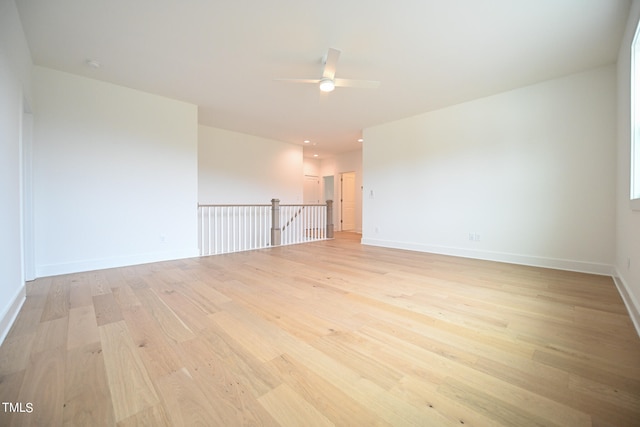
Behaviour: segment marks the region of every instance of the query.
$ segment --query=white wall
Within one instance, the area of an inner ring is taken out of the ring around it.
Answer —
[[[630,186],[630,116],[630,50],[636,26],[640,17],[640,2],[633,1],[628,22],[618,57],[618,141],[617,152],[618,156],[617,195],[617,213],[616,282],[634,321],[636,328],[640,334],[640,211],[632,211],[629,204]]]
[[[197,242],[197,106],[94,80],[36,66],[34,74],[35,114],[34,145],[34,201],[35,207],[36,273],[41,276],[194,256],[198,255]]]
[[[269,204],[272,198],[279,198],[282,204],[302,203],[303,181],[303,159],[301,146],[201,125],[199,129],[198,142],[198,200],[200,204]]]
[[[11,71],[12,77],[19,86],[24,97],[30,103],[32,99],[31,90],[31,73],[33,65],[29,48],[26,38],[24,34],[18,11],[16,6],[14,0],[0,0],[0,53],[2,54],[4,66],[8,67]]]
[[[22,240],[23,223],[22,218],[21,164],[22,114],[25,107],[24,101],[30,99],[30,75],[32,66],[29,51],[16,8],[13,0],[0,0],[0,343],[3,341],[25,298],[24,276],[22,256],[24,251]]]
[[[320,176],[321,164],[321,160],[317,159],[308,158],[304,157],[303,160],[303,174],[306,176]]]
[[[610,274],[615,252],[615,194],[616,82],[615,67],[608,66],[500,94],[364,130],[364,212],[363,243],[520,263]],[[480,241],[469,241],[469,232],[479,236]]]
[[[334,176],[334,192],[335,196],[334,205],[334,224],[336,230],[340,230],[340,214],[341,210],[340,201],[340,174],[354,171],[356,176],[355,185],[355,232],[362,232],[362,180],[363,174],[362,151],[360,150],[350,152],[339,154],[331,158],[321,161],[321,168],[320,172],[322,177],[327,176]]]

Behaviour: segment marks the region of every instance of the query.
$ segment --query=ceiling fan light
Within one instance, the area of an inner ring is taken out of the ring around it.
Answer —
[[[324,92],[330,92],[334,90],[335,88],[335,84],[333,80],[328,78],[325,78],[320,81],[319,86],[320,90]]]

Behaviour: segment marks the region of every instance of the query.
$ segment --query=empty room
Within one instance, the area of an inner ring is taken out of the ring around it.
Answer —
[[[640,0],[446,0],[292,2],[13,0],[0,2],[0,426],[38,426],[638,426],[640,422]]]

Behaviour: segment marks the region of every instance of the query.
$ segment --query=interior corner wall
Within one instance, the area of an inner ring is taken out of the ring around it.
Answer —
[[[628,21],[620,48],[617,62],[618,102],[618,133],[617,158],[618,162],[617,195],[616,269],[615,274],[616,282],[634,322],[636,329],[640,335],[640,211],[631,210],[630,203],[631,127],[631,45],[640,16],[640,1],[633,1]]]
[[[198,200],[200,204],[269,204],[275,197],[283,204],[302,203],[303,183],[303,158],[302,147],[288,143],[201,125],[198,134]]]
[[[34,72],[35,122],[33,148],[36,273],[38,277],[197,256],[197,106],[91,79],[36,66]]]
[[[22,155],[21,151],[22,137],[22,118],[25,107],[24,102],[30,100],[31,57],[15,4],[13,0],[0,0],[0,188],[0,343],[4,340],[25,299],[25,285],[23,259],[24,248],[22,234],[23,229],[22,208]]]
[[[364,210],[363,243],[523,264],[611,275],[615,256],[616,98],[616,67],[611,65],[525,87],[364,130],[363,164],[364,172]]]

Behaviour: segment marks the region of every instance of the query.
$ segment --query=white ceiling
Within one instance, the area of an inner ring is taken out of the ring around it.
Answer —
[[[321,158],[337,153],[355,150],[363,128],[614,62],[629,9],[629,0],[341,0],[228,0],[16,0],[34,63],[197,104],[201,124],[298,144],[307,138],[317,145],[305,148],[305,157],[317,152]],[[381,81],[379,89],[337,88],[333,93],[321,95],[316,86],[274,81],[278,78],[319,78],[322,71],[321,59],[330,46],[342,50],[335,77]],[[87,58],[99,61],[102,67],[95,69],[86,65]]]

